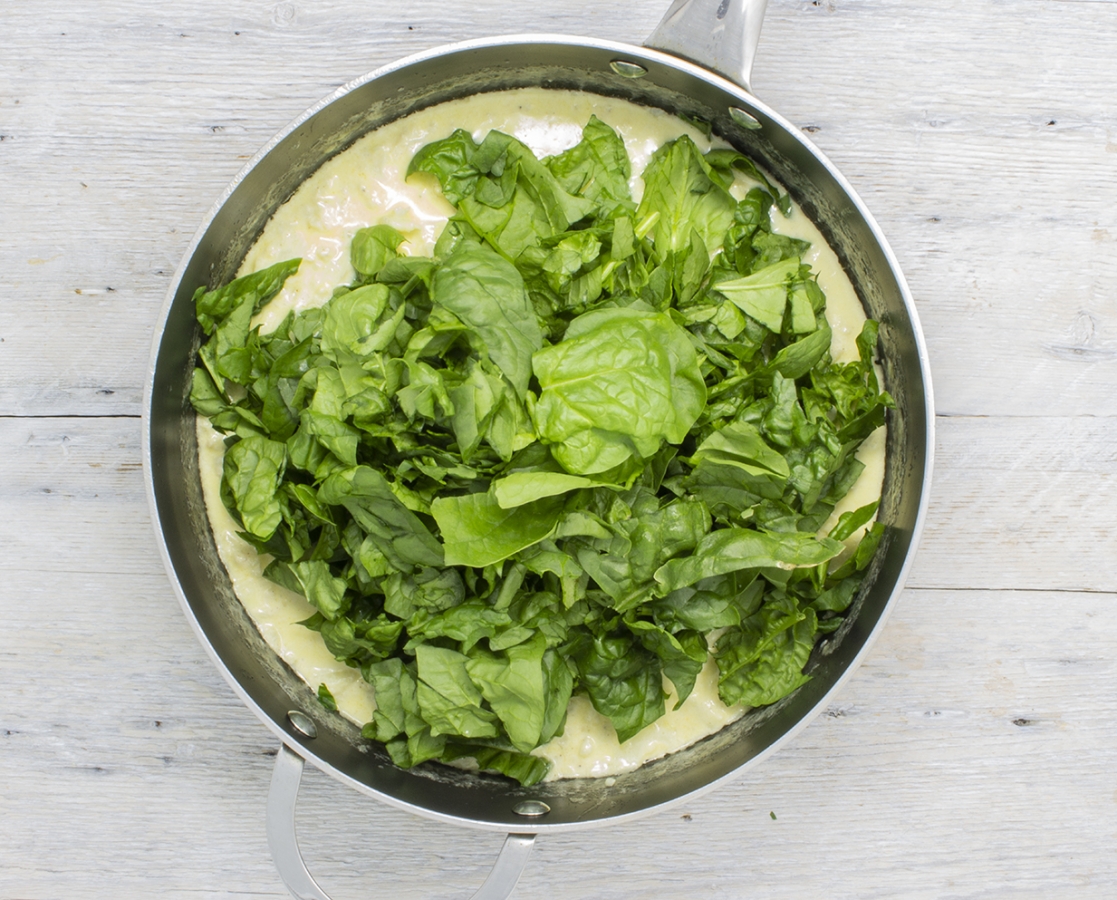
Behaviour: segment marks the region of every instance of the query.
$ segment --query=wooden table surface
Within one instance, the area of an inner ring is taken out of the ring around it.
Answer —
[[[756,93],[807,132],[855,186],[888,235],[912,288],[930,350],[938,412],[937,465],[926,533],[906,590],[873,651],[830,708],[783,750],[736,781],[681,808],[631,824],[542,839],[515,896],[529,898],[1111,898],[1117,895],[1117,110],[1117,2],[1057,0],[771,0],[753,79]],[[264,802],[277,744],[220,677],[185,622],[158,555],[144,493],[139,415],[153,329],[172,274],[203,215],[250,155],[311,103],[368,69],[441,43],[498,33],[555,31],[639,42],[655,27],[667,1],[259,0],[10,0],[0,5],[0,452],[6,474],[0,481],[0,898],[286,896],[264,842]],[[310,866],[334,897],[466,897],[485,876],[501,837],[417,820],[308,770],[298,821]]]

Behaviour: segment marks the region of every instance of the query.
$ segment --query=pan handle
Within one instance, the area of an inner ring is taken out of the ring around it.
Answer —
[[[768,0],[675,0],[655,30],[645,42],[645,46],[693,61],[735,82],[751,93],[750,77],[763,19]]]
[[[279,874],[292,896],[299,900],[331,900],[310,874],[301,855],[295,829],[295,809],[304,763],[304,759],[285,744],[281,744],[276,759],[267,802],[267,840]],[[509,834],[487,879],[471,900],[503,900],[510,896],[527,862],[535,840],[535,834]]]

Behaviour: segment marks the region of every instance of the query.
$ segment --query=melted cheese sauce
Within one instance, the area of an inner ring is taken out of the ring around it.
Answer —
[[[429,108],[382,127],[322,166],[275,214],[242,263],[241,275],[289,258],[303,257],[301,268],[254,320],[266,332],[275,328],[289,311],[323,305],[336,285],[349,283],[355,274],[349,263],[349,245],[356,230],[373,224],[388,223],[406,236],[400,252],[429,256],[447,218],[453,212],[433,178],[422,174],[405,181],[408,163],[418,148],[459,128],[470,130],[479,142],[491,128],[516,136],[541,157],[557,154],[578,142],[591,113],[611,125],[623,139],[633,164],[632,193],[638,200],[644,187],[639,176],[654,151],[665,142],[687,133],[702,150],[726,144],[708,139],[690,125],[662,111],[596,95],[534,88],[480,95]],[[197,421],[202,488],[217,547],[237,594],[270,647],[312,687],[326,683],[343,715],[360,725],[370,720],[375,704],[373,689],[358,672],[333,658],[318,635],[298,624],[315,611],[304,598],[262,577],[267,560],[236,535],[236,526],[219,497],[224,441],[202,416]],[[676,711],[674,687],[665,679],[667,711],[663,717],[621,745],[609,720],[596,712],[586,697],[571,698],[564,734],[533,752],[552,761],[549,779],[616,775],[683,748],[719,730],[745,712],[741,707],[726,707],[717,696],[717,667],[710,659],[685,703]],[[832,355],[839,362],[857,358],[855,340],[865,320],[863,309],[837,258],[811,221],[797,207],[788,218],[773,213],[773,230],[812,242],[804,261],[812,266],[827,297],[827,317],[833,330]],[[857,456],[867,467],[824,531],[845,511],[880,497],[884,468],[884,428],[865,441]],[[742,197],[751,185],[743,179],[732,191]],[[861,532],[847,542],[854,546]]]

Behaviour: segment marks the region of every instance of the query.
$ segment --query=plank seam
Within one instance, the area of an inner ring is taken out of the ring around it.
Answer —
[[[1034,587],[1023,588],[1017,587],[976,587],[972,588],[958,587],[926,587],[908,583],[904,586],[903,591],[915,591],[953,593],[1026,593],[1049,594],[1078,595],[1101,595],[1117,597],[1117,591],[1100,589],[1080,588]]]

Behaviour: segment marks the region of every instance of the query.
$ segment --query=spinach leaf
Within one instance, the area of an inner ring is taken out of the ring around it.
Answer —
[[[738,628],[729,630],[719,638],[716,656],[720,674],[719,693],[726,705],[764,706],[779,700],[810,679],[802,673],[813,646],[817,623],[813,610],[798,610],[793,599],[786,596],[780,599],[773,598]]]
[[[286,462],[286,449],[283,444],[263,437],[249,437],[238,441],[226,450],[224,462],[224,482],[229,486],[239,519],[248,533],[264,540],[270,539],[283,519],[283,499],[279,489]]]
[[[324,621],[318,627],[327,648],[336,658],[353,660],[363,667],[391,656],[395,651],[404,623],[381,614],[372,619],[352,619],[343,615],[331,621]]]
[[[406,665],[398,658],[392,658],[363,668],[364,677],[374,686],[377,706],[371,722],[364,726],[362,733],[365,737],[384,742],[393,762],[403,767],[410,767],[431,759],[441,758],[446,747],[445,736],[436,736],[424,719],[418,698],[418,684],[414,665]]]
[[[396,569],[404,572],[415,566],[442,566],[444,562],[442,547],[418,517],[398,500],[381,474],[367,465],[340,470],[326,478],[319,490],[319,500],[327,505],[344,507],[377,548]]]
[[[618,740],[623,743],[664,714],[665,708],[659,661],[654,654],[646,650],[631,637],[617,635],[584,639],[575,650],[572,657],[578,669],[580,681],[596,710],[610,719],[617,733]]]
[[[694,349],[683,330],[664,314],[634,309],[605,309],[584,314],[569,324],[564,340],[535,353],[532,366],[543,390],[531,413],[541,439],[554,444],[553,456],[571,473],[585,475],[608,471],[635,454],[643,460],[655,454],[663,440],[680,443],[705,407],[706,389]]]
[[[806,374],[829,352],[831,341],[831,330],[828,325],[825,325],[806,337],[785,346],[778,352],[768,367],[786,378],[794,380]]]
[[[287,278],[298,270],[302,259],[291,259],[236,279],[221,288],[211,291],[200,288],[195,292],[194,299],[197,319],[206,335],[212,334],[217,324],[224,320],[237,309],[247,309],[249,318],[279,292]]]
[[[744,312],[773,332],[781,332],[788,299],[790,282],[799,274],[800,262],[797,257],[772,264],[743,277],[718,282],[714,287]]]
[[[448,745],[440,758],[449,761],[466,757],[474,759],[481,770],[498,772],[519,782],[526,787],[536,784],[544,778],[552,765],[542,757],[477,744],[459,743],[455,742]]]
[[[411,574],[392,573],[381,583],[385,594],[384,607],[387,612],[401,618],[412,617],[416,610],[439,612],[457,607],[464,599],[464,587],[460,575],[453,569],[423,568]]]
[[[827,538],[819,538],[812,534],[799,532],[775,534],[735,527],[715,530],[701,540],[691,556],[669,561],[656,571],[655,579],[659,586],[658,592],[664,595],[703,579],[733,571],[769,567],[779,569],[819,565],[835,557],[844,548],[840,542]]]
[[[476,650],[465,665],[470,677],[492,709],[500,719],[513,746],[522,752],[528,752],[539,745],[544,724],[546,704],[543,656],[547,646],[542,635],[537,634],[530,640],[509,648],[502,653],[496,654]]]
[[[380,283],[361,287],[331,299],[327,305],[325,318],[323,322],[321,343],[324,350],[339,353],[349,352],[359,357],[384,348],[387,343],[379,332],[380,317],[387,307],[390,289]]]
[[[631,198],[628,183],[631,172],[631,165],[623,141],[610,126],[592,115],[583,132],[582,141],[565,152],[545,160],[547,166],[568,193],[584,197],[597,204],[600,215],[609,216],[615,208],[631,207]]]
[[[712,631],[739,625],[742,618],[752,614],[760,604],[765,585],[757,576],[756,571],[738,570],[726,574],[701,580],[694,586],[680,588],[649,604],[654,621],[673,633],[685,629],[690,629],[705,635]]]
[[[431,511],[439,526],[444,544],[446,564],[471,566],[480,568],[500,562],[550,535],[558,522],[562,507],[561,498],[549,498],[522,505],[512,509],[503,509],[494,496],[488,493],[476,493],[455,497],[440,497],[432,503]]]
[[[453,650],[423,643],[415,648],[418,678],[416,695],[423,718],[430,727],[432,735],[459,735],[466,738],[493,738],[499,735],[496,714],[482,707],[482,695],[469,676],[467,667],[468,657]]]
[[[744,420],[737,420],[710,435],[699,446],[691,461],[697,464],[706,460],[723,465],[736,466],[751,475],[763,477],[774,476],[787,479],[791,473],[785,457],[767,444],[757,427]]]
[[[543,346],[543,338],[534,310],[524,289],[523,280],[516,268],[489,249],[480,245],[463,243],[457,247],[436,271],[431,284],[432,301],[453,313],[479,338],[480,345],[522,397],[526,394],[532,370],[532,354]]]
[[[637,213],[638,220],[658,212],[658,219],[652,231],[656,250],[662,258],[672,251],[679,251],[689,244],[692,230],[697,232],[706,247],[720,246],[733,220],[736,202],[691,139],[685,135],[672,142],[665,144],[655,152],[643,174],[644,192]]]
[[[870,521],[876,513],[879,506],[879,500],[842,514],[837,523],[827,536],[834,540],[844,541]]]
[[[404,240],[404,236],[388,225],[377,225],[360,229],[353,237],[350,247],[350,259],[354,269],[359,275],[367,278],[376,276],[391,261],[398,257],[397,249]]]
[[[457,129],[447,138],[427,144],[416,153],[409,164],[407,172],[408,177],[417,172],[425,172],[438,177],[445,198],[457,206],[464,197],[471,194],[481,173],[472,161],[478,147],[470,134],[464,130]]]
[[[317,690],[317,694],[319,701],[325,709],[337,713],[338,709],[336,701],[328,687],[325,683],[320,683]]]
[[[642,620],[635,620],[628,625],[644,647],[657,655],[662,662],[664,675],[675,685],[678,700],[674,708],[678,709],[692,692],[695,682],[705,663],[708,653],[705,639],[698,631],[682,631],[672,634],[654,623]]]
[[[327,621],[333,621],[349,607],[345,595],[347,586],[346,580],[333,575],[328,564],[322,560],[288,563],[274,559],[265,570],[264,575],[279,584],[302,595],[320,611]]]
[[[515,472],[492,482],[492,493],[501,509],[514,508],[543,498],[555,496],[579,489],[597,487],[599,483],[589,478],[558,472]]]

